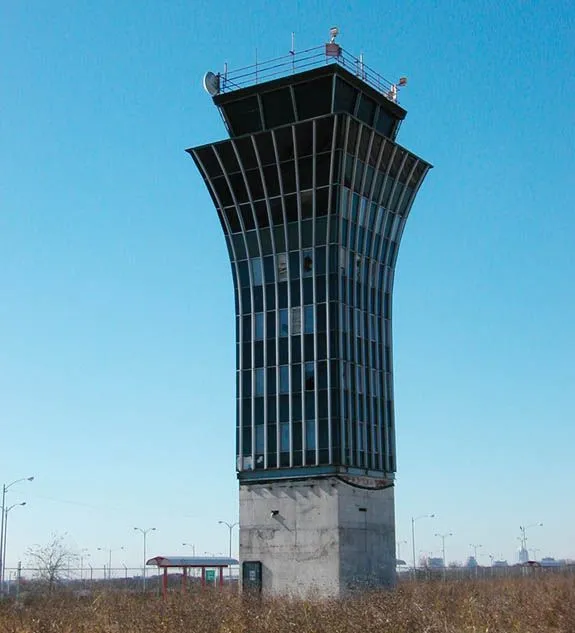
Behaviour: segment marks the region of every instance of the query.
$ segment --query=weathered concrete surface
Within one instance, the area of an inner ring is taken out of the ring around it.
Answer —
[[[263,592],[277,594],[304,594],[313,593],[324,596],[340,596],[356,588],[371,585],[394,585],[395,579],[394,489],[368,490],[354,487],[334,477],[324,479],[260,484],[240,485],[240,561],[261,561]]]

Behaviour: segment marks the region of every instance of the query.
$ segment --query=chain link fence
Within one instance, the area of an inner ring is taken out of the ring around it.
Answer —
[[[148,568],[144,571],[143,567],[135,568],[125,566],[108,568],[107,566],[99,567],[88,565],[84,567],[68,567],[60,569],[50,577],[48,570],[21,566],[5,569],[5,579],[1,595],[17,597],[25,593],[40,592],[50,589],[65,589],[80,594],[86,594],[94,590],[110,590],[132,592],[145,592],[160,594],[162,587],[162,575],[154,568]],[[191,589],[196,585],[201,586],[201,569],[190,569],[187,578],[187,583]],[[237,585],[239,570],[238,566],[234,566],[223,576],[224,584]],[[181,588],[182,574],[174,571],[168,575],[168,587],[173,588]],[[218,576],[206,574],[206,581],[208,585],[217,583]]]

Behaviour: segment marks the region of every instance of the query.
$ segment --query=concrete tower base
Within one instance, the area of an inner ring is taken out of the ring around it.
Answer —
[[[337,597],[363,587],[392,586],[395,582],[395,545],[394,488],[368,489],[355,487],[335,477],[320,479],[240,485],[240,562],[259,561],[262,566],[262,589],[264,593],[305,595],[311,593],[322,596]]]

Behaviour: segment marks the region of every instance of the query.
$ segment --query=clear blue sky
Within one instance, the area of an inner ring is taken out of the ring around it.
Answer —
[[[203,72],[250,63],[287,53],[295,30],[297,49],[324,43],[330,26],[339,25],[341,45],[389,78],[410,77],[401,99],[408,112],[399,141],[435,165],[416,200],[400,249],[394,299],[394,343],[398,453],[397,498],[398,539],[410,539],[410,516],[435,512],[438,519],[417,521],[417,550],[438,554],[440,543],[434,532],[452,532],[447,559],[465,559],[472,543],[484,544],[483,552],[514,560],[520,525],[544,521],[544,527],[528,531],[529,543],[546,555],[574,558],[575,336],[575,163],[574,10],[572,2],[320,1],[262,2],[7,0],[0,21],[0,483],[33,474],[37,480],[11,488],[9,503],[26,500],[28,505],[10,512],[8,565],[22,558],[27,545],[46,542],[51,532],[67,533],[71,545],[90,550],[94,566],[107,561],[97,547],[127,548],[113,560],[135,566],[141,558],[141,539],[131,528],[155,526],[158,531],[149,540],[149,554],[180,552],[182,540],[196,544],[197,552],[226,552],[228,531],[216,522],[237,518],[237,488],[234,469],[234,343],[233,288],[223,236],[207,192],[184,148],[226,137],[219,115],[201,86]]]

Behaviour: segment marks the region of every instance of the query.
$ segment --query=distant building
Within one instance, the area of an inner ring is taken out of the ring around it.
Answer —
[[[508,562],[505,560],[494,560],[492,564],[492,567],[508,567]]]
[[[566,563],[565,562],[560,560],[557,560],[551,557],[545,557],[541,559],[540,564],[543,567],[559,567]]]
[[[474,556],[470,556],[467,560],[465,566],[465,567],[470,568],[476,568],[478,567],[478,563]]]
[[[427,559],[427,567],[430,569],[442,569],[445,567],[443,558],[439,557],[431,557]]]

